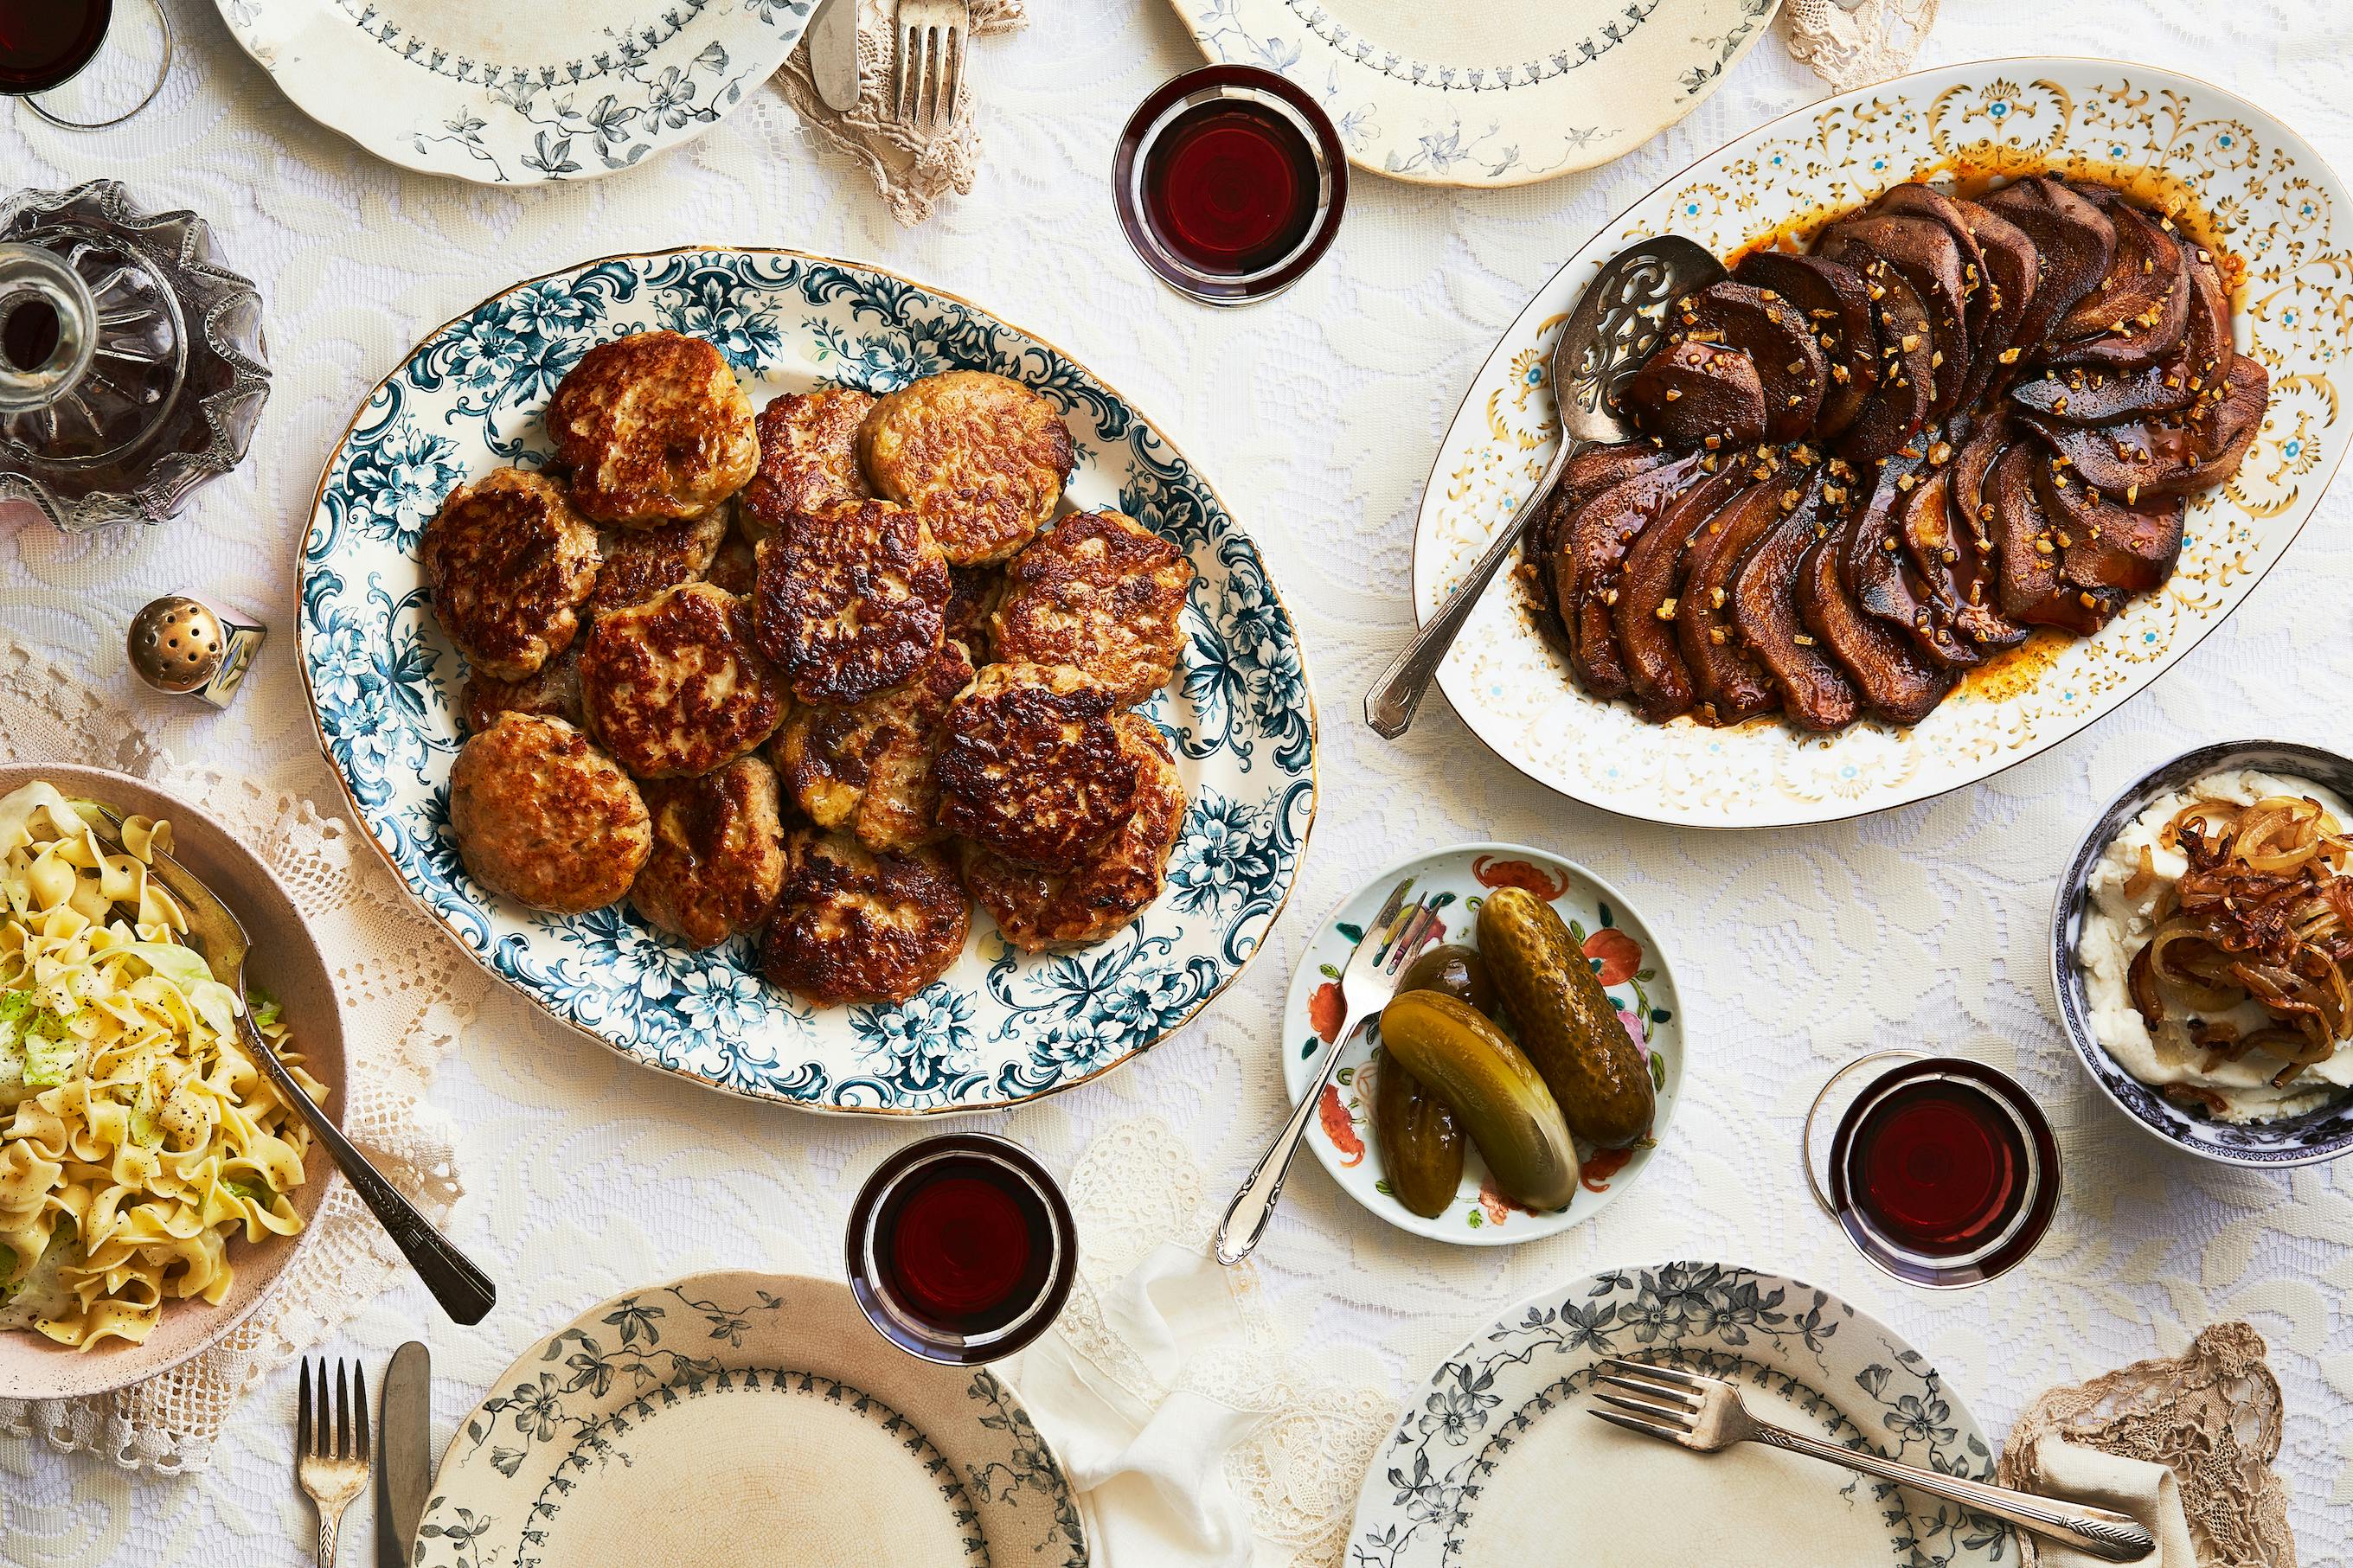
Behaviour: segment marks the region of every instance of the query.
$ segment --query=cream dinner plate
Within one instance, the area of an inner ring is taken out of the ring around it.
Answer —
[[[2245,268],[2234,301],[2239,343],[2270,372],[2272,406],[2235,479],[2191,500],[2179,568],[2164,590],[2138,597],[2094,638],[2065,640],[2046,633],[1973,675],[1924,721],[1907,730],[1864,722],[1831,737],[1807,736],[1771,718],[1718,731],[1683,718],[1663,728],[1581,694],[1520,593],[1504,582],[1486,594],[1438,676],[1457,713],[1490,747],[1528,776],[1576,799],[1633,817],[1693,826],[1758,827],[1831,820],[1902,805],[1978,781],[2064,740],[2137,692],[2228,617],[2306,524],[2349,441],[2336,379],[2341,320],[2352,298],[2344,260],[2353,213],[2345,187],[2308,145],[2260,107],[2213,86],[2152,68],[2087,59],[2014,58],[1926,70],[1784,115],[1703,159],[1610,222],[1546,284],[1482,365],[1443,442],[1420,506],[1413,568],[1416,613],[1426,620],[1534,484],[1556,445],[1557,426],[1544,370],[1552,342],[1580,292],[1611,255],[1635,237],[1680,233],[1722,255],[1810,214],[1847,209],[1908,178],[2047,170],[2118,179],[2151,196],[2185,194],[2221,249]]]
[[[674,1563],[706,1568],[776,1568],[781,1564],[857,1563],[875,1568],[1085,1567],[1089,1554],[1076,1502],[1062,1468],[1011,1390],[986,1369],[954,1369],[915,1360],[885,1342],[859,1312],[846,1284],[733,1271],[697,1276],[605,1300],[524,1352],[462,1425],[445,1453],[418,1533],[417,1568],[631,1568]]]
[[[598,177],[702,135],[779,67],[807,25],[816,0],[568,0],[562,5],[445,0],[215,0],[234,37],[304,112],[388,162],[415,170],[483,183],[525,184]]]
[[[1533,1214],[1499,1194],[1475,1148],[1468,1152],[1455,1197],[1436,1217],[1407,1210],[1390,1190],[1374,1123],[1374,1097],[1383,1058],[1377,1056],[1377,1026],[1363,1029],[1344,1046],[1335,1082],[1326,1086],[1305,1141],[1339,1186],[1379,1218],[1418,1236],[1464,1246],[1504,1246],[1548,1237],[1593,1218],[1641,1175],[1666,1140],[1682,1086],[1686,1049],[1682,1002],[1666,952],[1623,895],[1582,867],[1544,850],[1504,843],[1466,843],[1418,855],[1371,877],[1313,930],[1286,998],[1282,1041],[1286,1089],[1294,1105],[1314,1077],[1342,1009],[1337,979],[1358,939],[1399,881],[1411,879],[1411,897],[1440,900],[1440,930],[1431,942],[1475,946],[1478,906],[1493,889],[1516,885],[1547,900],[1568,925],[1651,1069],[1658,1105],[1650,1137],[1630,1151],[1599,1151],[1580,1142],[1581,1188],[1567,1209]]]
[[[1684,1261],[1597,1273],[1520,1302],[1476,1334],[1415,1391],[1368,1468],[1345,1552],[1350,1568],[1523,1568],[1538,1563],[1604,1568],[1738,1563],[1742,1568],[1991,1567],[2015,1556],[2007,1527],[1820,1461],[1751,1443],[1715,1455],[1695,1454],[1586,1415],[1599,1358],[1619,1355],[1729,1380],[1759,1418],[1925,1468],[1991,1481],[1993,1458],[1972,1416],[1926,1360],[1868,1315],[1807,1282],[1726,1264]]]
[[[1352,163],[1368,172],[1417,183],[1461,187],[1517,185],[1556,177],[1619,158],[1687,115],[1716,89],[1725,74],[1762,36],[1779,0],[1485,0],[1476,5],[1428,0],[1170,0],[1211,60],[1278,69],[1314,95],[1337,126]]]

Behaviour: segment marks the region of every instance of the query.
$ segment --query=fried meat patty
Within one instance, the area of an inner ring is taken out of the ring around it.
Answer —
[[[727,508],[722,507],[705,517],[662,523],[645,528],[615,528],[605,531],[600,539],[603,564],[586,607],[591,616],[639,604],[671,587],[706,576],[730,528]]]
[[[501,713],[512,712],[562,719],[578,728],[584,724],[577,667],[580,639],[576,639],[529,675],[508,681],[475,670],[461,688],[460,705],[467,732],[470,735],[486,731]]]
[[[903,684],[851,706],[830,708],[804,705],[796,709],[769,749],[786,790],[807,816],[822,827],[847,830],[871,850],[902,849],[935,842],[947,835],[938,823],[939,791],[932,771],[949,706],[976,675],[963,645],[945,640],[926,664]]]
[[[691,583],[664,592],[651,600],[601,616],[588,637],[578,660],[583,704],[590,731],[630,773],[643,779],[704,773],[760,746],[783,721],[788,699],[781,679],[754,647],[749,611],[743,601],[707,583]]]
[[[1075,446],[1054,405],[1021,384],[987,372],[955,371],[926,378],[881,398],[859,429],[859,450],[867,476],[880,494],[912,507],[923,517],[951,563],[966,566],[999,563],[1021,549],[1050,516],[1075,464]]]
[[[1183,829],[1187,800],[1167,742],[1149,721],[1135,713],[1123,713],[1114,720],[1124,745],[1139,764],[1134,809],[1125,825],[1111,840],[1068,871],[1050,872],[1018,866],[975,844],[964,846],[964,877],[967,889],[1013,945],[1029,951],[1098,942],[1116,932],[1157,899],[1164,886],[1168,858]]]
[[[757,469],[740,499],[752,536],[762,539],[781,528],[792,515],[870,498],[874,493],[859,465],[856,433],[877,400],[863,390],[845,388],[781,395],[770,401],[756,419],[760,451]]]
[[[934,847],[877,855],[846,835],[800,827],[787,837],[783,887],[762,944],[761,967],[767,979],[814,1003],[901,1002],[922,992],[951,966],[963,950],[969,925],[969,902],[944,857]]]
[[[870,500],[791,516],[779,532],[760,544],[753,614],[760,648],[784,672],[796,696],[805,701],[832,705],[852,703],[908,679],[940,647],[950,589],[947,564],[919,515],[892,502]]]
[[[1018,864],[1048,870],[1069,869],[1117,832],[1134,810],[1138,766],[1113,721],[1120,706],[1111,691],[1078,670],[1063,666],[996,664],[986,667],[950,708],[935,773],[941,792],[941,825]]]
[[[703,516],[741,489],[756,469],[759,449],[752,403],[723,356],[709,342],[669,331],[630,334],[588,350],[560,382],[546,409],[545,423],[560,462],[568,468],[574,502],[585,515],[597,521],[638,526]]]
[[[652,833],[646,805],[631,779],[581,732],[561,720],[511,712],[501,715],[461,749],[450,774],[450,821],[460,858],[477,882],[532,908],[556,913],[577,913],[603,907],[622,896],[649,857]]]
[[[991,645],[1000,660],[1075,667],[1102,683],[1124,705],[1141,703],[1166,683],[1176,669],[1184,645],[1180,618],[1195,570],[1177,547],[1122,512],[1104,510],[1062,516],[1007,565],[1005,592],[990,620]]]
[[[419,550],[424,576],[442,627],[477,672],[507,681],[526,677],[573,640],[579,623],[579,608],[594,588],[600,563],[598,539],[557,486],[540,474],[503,468],[449,493],[424,531]]]
[[[651,822],[652,849],[628,892],[631,904],[649,923],[702,950],[758,928],[768,915],[781,885],[785,861],[779,785],[773,768],[758,756],[745,756],[709,773],[691,778],[649,781],[640,788]]]

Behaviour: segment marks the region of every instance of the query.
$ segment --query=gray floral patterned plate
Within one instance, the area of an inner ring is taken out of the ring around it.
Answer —
[[[915,1114],[995,1109],[1076,1085],[1133,1058],[1183,1024],[1240,972],[1288,897],[1315,806],[1316,726],[1295,632],[1255,546],[1193,465],[1124,399],[1057,349],[969,304],[877,268],[778,250],[688,250],[609,258],[517,285],[437,331],[372,393],[327,463],[301,564],[300,654],[320,738],[361,823],[414,898],[489,969],[555,1018],[638,1060],[731,1091],[836,1112]],[[439,632],[415,555],[421,530],[448,489],[501,465],[539,466],[547,449],[541,413],[557,381],[593,344],[651,327],[699,335],[719,345],[759,400],[823,384],[887,390],[950,367],[985,368],[1025,381],[1063,411],[1081,454],[1067,504],[1117,507],[1182,546],[1195,565],[1179,676],[1145,710],[1172,740],[1190,804],[1162,898],[1119,935],[1076,952],[1029,956],[1010,949],[983,916],[965,956],[938,983],[903,1005],[814,1010],[759,979],[748,941],[697,953],[649,930],[620,905],[574,918],[539,914],[490,894],[464,873],[449,833],[448,778],[461,740],[456,702],[464,665]]]
[[[1751,1411],[1786,1426],[1947,1474],[1991,1480],[1993,1458],[1975,1422],[1933,1366],[1884,1326],[1824,1290],[1792,1279],[1724,1264],[1683,1261],[1594,1274],[1522,1302],[1477,1334],[1432,1374],[1374,1457],[1356,1509],[1346,1561],[1350,1568],[1499,1568],[1543,1562],[1581,1564],[1740,1563],[1745,1568],[1884,1563],[1905,1568],[1982,1568],[2010,1560],[2007,1526],[1819,1462],[1752,1444],[1717,1455],[1698,1455],[1595,1421],[1584,1414],[1599,1358],[1616,1355],[1701,1372],[1736,1383]]]
[[[817,0],[569,0],[560,5],[479,4],[477,0],[214,0],[234,37],[304,112],[381,158],[406,168],[482,183],[524,184],[603,176],[702,135],[781,65],[807,25]]]
[[[416,1568],[641,1568],[649,1563],[858,1563],[878,1568],[986,1568],[990,1563],[1083,1568],[1089,1558],[1082,1523],[1064,1470],[1011,1390],[988,1371],[942,1367],[904,1355],[872,1331],[843,1283],[732,1271],[636,1290],[599,1304],[524,1352],[462,1425],[446,1452],[419,1530]]]

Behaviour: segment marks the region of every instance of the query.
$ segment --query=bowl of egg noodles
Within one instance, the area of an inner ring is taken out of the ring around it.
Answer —
[[[144,1380],[212,1347],[253,1312],[309,1240],[332,1163],[252,1056],[238,1013],[341,1124],[344,1046],[331,973],[285,889],[259,859],[204,813],[125,774],[66,764],[0,764],[0,1397],[36,1399],[85,1396]],[[187,940],[185,916],[151,866],[154,854],[167,854],[229,906],[252,939],[242,996],[217,982]],[[118,850],[92,828],[101,804],[121,820]]]

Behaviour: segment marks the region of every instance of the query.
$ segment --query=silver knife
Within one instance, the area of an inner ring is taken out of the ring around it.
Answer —
[[[818,95],[829,108],[845,112],[856,108],[860,98],[858,40],[859,0],[822,0],[807,31],[811,75]]]
[[[414,1561],[417,1530],[425,1509],[432,1476],[430,1354],[426,1344],[411,1341],[396,1350],[383,1382],[376,1548],[377,1568],[406,1568]]]

